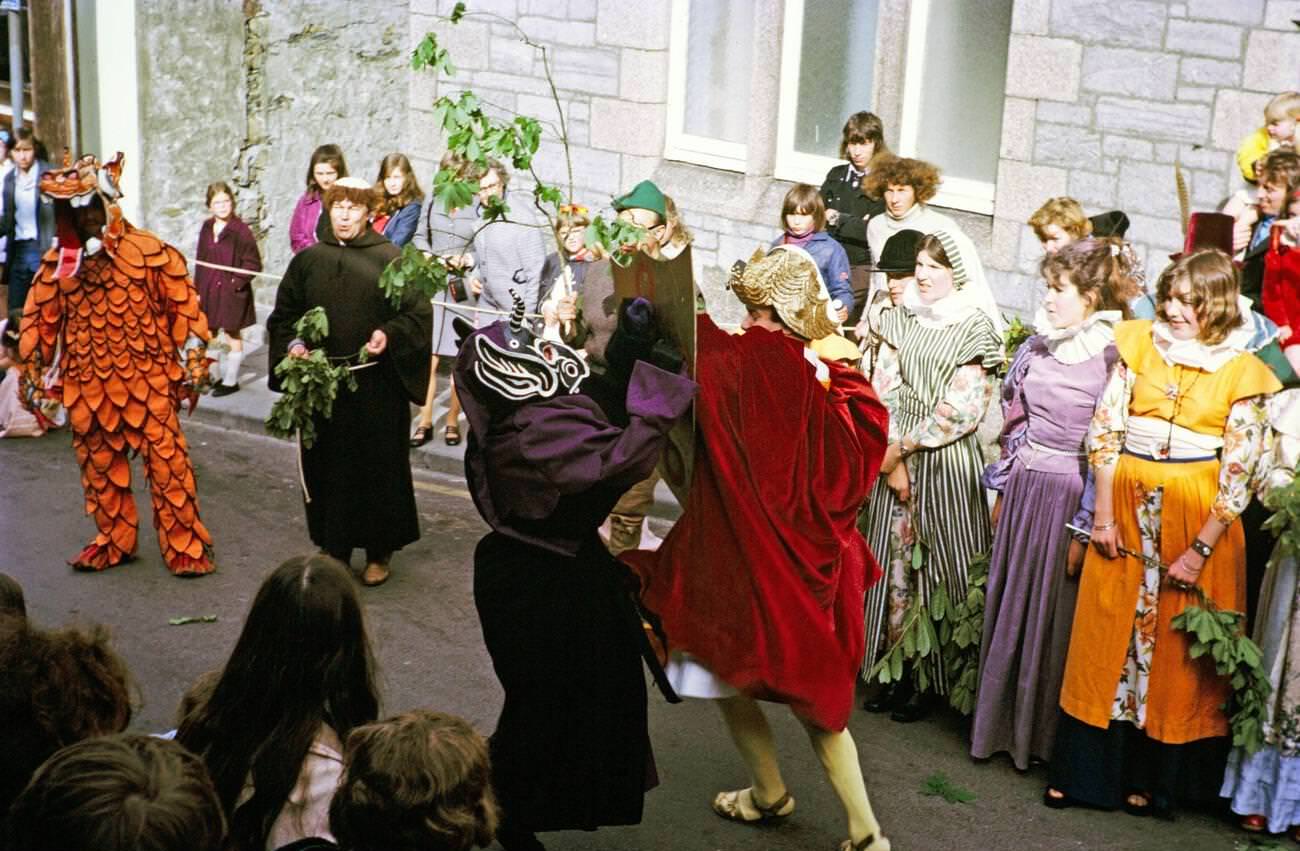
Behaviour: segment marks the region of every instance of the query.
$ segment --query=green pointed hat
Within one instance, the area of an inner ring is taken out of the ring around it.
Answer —
[[[665,196],[655,183],[649,180],[644,180],[639,183],[629,192],[624,195],[613,199],[612,205],[615,210],[620,212],[627,209],[634,208],[651,210],[659,215],[661,219],[666,220],[667,214]]]

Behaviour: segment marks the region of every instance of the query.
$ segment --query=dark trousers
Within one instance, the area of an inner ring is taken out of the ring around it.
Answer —
[[[7,273],[8,283],[8,308],[10,312],[23,308],[33,279],[39,269],[42,253],[38,240],[10,241],[8,252]]]

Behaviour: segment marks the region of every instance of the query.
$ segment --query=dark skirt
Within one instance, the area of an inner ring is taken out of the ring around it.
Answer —
[[[409,458],[408,433],[409,406],[403,386],[387,361],[357,371],[358,388],[355,392],[340,386],[331,419],[317,421],[317,437],[313,447],[302,451],[303,473],[310,499],[305,505],[309,533],[313,543],[333,553],[344,553],[358,547],[374,553],[389,553],[419,539],[420,533]]]
[[[474,593],[485,642],[506,697],[496,729],[490,740],[494,786],[511,830],[545,831],[640,823],[644,792],[656,783],[647,725],[646,690],[642,667],[640,625],[632,607],[625,569],[609,555],[594,532],[576,557],[563,557],[494,532],[481,539],[475,554]]]
[[[1105,809],[1122,807],[1128,794],[1138,792],[1150,795],[1153,807],[1170,810],[1177,806],[1217,801],[1231,742],[1230,737],[1212,737],[1177,745],[1157,742],[1128,722],[1112,721],[1107,729],[1094,728],[1061,711],[1049,774],[1049,785],[1077,801]]]

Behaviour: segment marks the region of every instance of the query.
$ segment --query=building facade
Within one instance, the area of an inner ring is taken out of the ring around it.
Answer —
[[[1041,252],[1024,220],[1048,196],[1073,195],[1089,213],[1122,208],[1133,222],[1129,234],[1154,276],[1182,242],[1174,177],[1175,162],[1184,170],[1195,209],[1214,209],[1241,184],[1232,157],[1239,140],[1262,123],[1262,106],[1276,92],[1300,88],[1300,0],[1131,0],[1123,4],[1061,0],[469,0],[466,19],[448,24],[453,0],[356,3],[345,0],[77,0],[77,52],[82,148],[128,151],[134,219],[190,250],[203,216],[203,189],[210,180],[232,180],[240,212],[262,238],[268,271],[282,270],[289,257],[287,227],[313,147],[327,141],[343,146],[353,174],[373,179],[380,158],[393,149],[408,152],[427,188],[443,146],[431,113],[435,98],[468,87],[500,114],[524,113],[559,126],[543,64],[543,45],[568,132],[575,198],[595,210],[641,179],[652,178],[676,200],[694,234],[697,277],[719,319],[738,317],[738,307],[720,291],[726,268],[778,234],[781,199],[794,181],[818,183],[836,159],[840,129],[847,114],[866,108],[882,116],[891,149],[937,163],[946,178],[935,204],[954,214],[979,245],[997,296],[1007,310],[1028,315],[1040,296],[1035,267]],[[458,69],[448,80],[409,70],[409,50],[427,31],[437,33]],[[552,129],[535,166],[543,179],[565,185],[569,171]],[[260,299],[269,302],[274,282],[266,282]]]

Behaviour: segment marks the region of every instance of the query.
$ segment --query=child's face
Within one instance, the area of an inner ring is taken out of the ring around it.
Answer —
[[[561,239],[565,252],[571,255],[583,248],[584,242],[584,228],[576,226],[564,229],[561,233]]]
[[[811,213],[795,212],[786,214],[786,225],[789,232],[796,236],[802,236],[808,234],[813,230],[814,222],[814,217]]]
[[[35,150],[32,142],[24,140],[17,143],[12,150],[12,157],[16,165],[24,171],[30,170],[35,158]]]
[[[892,304],[896,306],[902,303],[903,296],[908,286],[915,281],[914,271],[886,274],[889,297]]]
[[[219,192],[213,196],[209,206],[210,210],[216,218],[224,221],[230,217],[233,209],[233,202],[230,196],[223,192]]]
[[[322,194],[326,192],[334,185],[338,178],[338,172],[333,164],[326,162],[319,162],[313,168],[313,177]]]
[[[1270,119],[1266,125],[1266,130],[1270,138],[1278,142],[1286,142],[1294,140],[1297,122],[1294,117],[1288,116],[1282,118]]]

